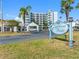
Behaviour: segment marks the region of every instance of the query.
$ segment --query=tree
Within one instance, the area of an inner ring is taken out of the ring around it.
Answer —
[[[15,20],[8,20],[7,23],[8,21],[8,25],[12,30],[13,33],[13,29],[16,25],[17,28],[19,26],[19,22],[18,22]]]
[[[22,17],[24,25],[24,32],[25,30],[25,21],[26,15],[29,15],[29,11],[31,10],[31,6],[27,6],[26,8],[24,7],[20,8],[19,18],[20,17]]]
[[[69,15],[69,11],[70,13],[73,8],[73,6],[71,6],[74,2],[74,0],[61,0],[61,11],[60,9],[61,13],[65,13],[66,17],[66,21],[68,21]]]
[[[29,4],[26,8],[28,14],[29,14],[32,8]]]
[[[25,31],[25,16],[27,12],[26,8],[24,7],[20,8],[19,18],[20,17],[22,17],[23,21],[24,29]]]

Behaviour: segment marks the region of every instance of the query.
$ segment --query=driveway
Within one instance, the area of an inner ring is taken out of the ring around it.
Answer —
[[[31,35],[22,35],[14,36],[10,36],[0,37],[0,44],[4,44],[13,43],[21,41],[28,40],[39,39],[48,38],[48,33],[46,32],[32,32]]]

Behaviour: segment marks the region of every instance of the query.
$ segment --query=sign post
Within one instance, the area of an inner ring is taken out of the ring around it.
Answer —
[[[70,24],[69,29],[69,47],[72,48],[73,46],[73,34],[72,23],[70,21],[70,23],[69,26]]]
[[[51,39],[52,35],[51,30],[51,24],[49,19],[48,22],[48,30],[49,34],[47,35],[49,35],[49,39]]]
[[[73,48],[73,33],[72,22],[73,20],[70,16],[69,21],[69,47],[72,48]]]
[[[52,38],[51,27],[50,15],[50,11],[48,11],[47,20],[48,18],[48,31],[49,39],[51,39]]]

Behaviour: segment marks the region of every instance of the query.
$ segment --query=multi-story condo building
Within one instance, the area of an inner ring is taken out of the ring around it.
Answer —
[[[46,21],[47,23],[47,17],[46,19],[47,15],[46,13],[31,13],[31,21],[32,21],[39,25],[40,29],[43,30],[44,24]]]
[[[47,18],[48,16],[50,21],[51,19],[51,22],[55,23],[58,19],[58,12],[54,12],[50,10],[49,12],[49,16],[48,13],[31,13],[31,20],[38,24],[41,29],[42,29],[46,26],[44,25],[47,24],[48,18]]]
[[[51,19],[51,22],[56,22],[58,19],[58,13],[50,10],[49,13],[41,13],[31,12],[30,15],[26,15],[25,23],[26,22],[24,25],[23,20],[24,19],[20,18],[22,24],[21,25],[22,28],[25,24],[25,27],[27,28],[28,25],[32,22],[36,23],[39,27],[39,30],[44,30],[42,29],[49,27],[47,26],[48,24],[48,16],[50,21]],[[26,29],[26,30],[27,30],[28,29]]]
[[[36,13],[32,12],[31,11],[30,15],[26,15],[26,22],[25,20],[26,24],[25,24],[27,28],[27,25],[33,21],[34,22],[38,25],[39,25],[40,30],[44,30],[42,29],[47,26],[48,22],[47,24],[48,20],[48,16],[51,21],[52,22],[56,22],[58,19],[58,13],[56,12],[54,12],[50,10],[49,12],[49,16],[48,13],[38,13],[34,12]],[[23,24],[23,21],[21,17],[22,22]]]
[[[58,20],[58,12],[54,11],[54,12],[51,10],[49,10],[48,15],[49,20],[54,23]]]

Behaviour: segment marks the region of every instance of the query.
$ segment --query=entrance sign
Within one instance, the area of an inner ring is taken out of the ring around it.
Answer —
[[[50,20],[50,13],[52,13],[49,10],[47,19],[48,19],[48,30],[49,30],[49,39],[51,39],[53,35],[61,35],[65,33],[68,31],[69,34],[69,46],[71,48],[73,47],[73,28],[72,28],[72,21],[73,19],[72,18],[69,20],[68,24],[63,22],[65,22],[57,21],[57,22],[55,22]],[[52,20],[55,20],[52,18]],[[52,16],[53,17],[53,16]],[[69,31],[68,30],[69,30]]]
[[[66,33],[68,30],[68,25],[65,23],[59,22],[61,23],[56,23],[52,25],[52,32],[55,34],[60,35]]]

